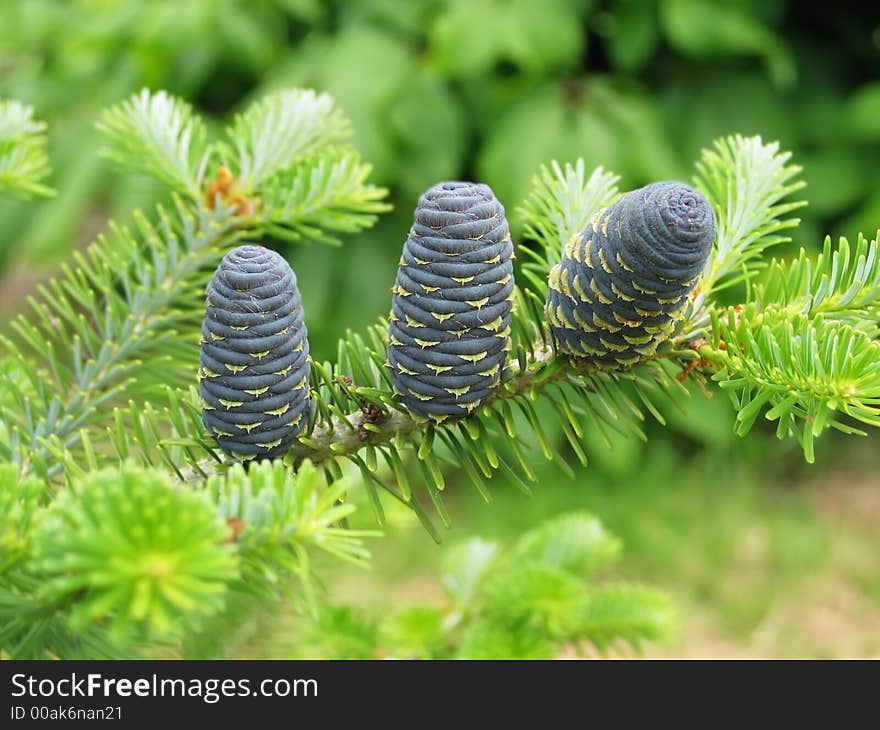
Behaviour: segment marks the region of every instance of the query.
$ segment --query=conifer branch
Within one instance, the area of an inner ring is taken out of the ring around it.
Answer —
[[[550,262],[559,258],[563,246],[582,224],[616,196],[615,177],[599,169],[588,178],[581,163],[543,169],[535,179],[535,192],[521,211],[538,247],[520,246],[527,285],[516,288],[512,356],[504,383],[469,417],[439,425],[408,413],[391,384],[386,363],[388,322],[381,320],[363,336],[348,331],[339,343],[337,364],[313,362],[312,389],[315,405],[310,427],[284,458],[294,468],[306,461],[322,466],[330,479],[340,475],[342,462],[351,461],[360,469],[381,522],[382,510],[375,489],[383,489],[416,510],[433,535],[437,531],[413,494],[412,483],[422,482],[441,521],[447,522],[442,501],[445,462],[461,464],[469,480],[488,499],[488,477],[501,468],[525,488],[534,475],[522,432],[533,436],[543,456],[570,470],[549,433],[554,429],[540,420],[532,403],[541,396],[556,404],[557,423],[574,455],[583,465],[588,461],[580,441],[585,429],[614,430],[645,437],[640,425],[648,412],[663,424],[662,409],[686,393],[681,375],[705,369],[711,376],[722,363],[718,358],[700,360],[694,350],[698,323],[706,336],[714,313],[706,289],[694,298],[682,329],[651,358],[628,370],[600,370],[575,359],[557,356],[546,328],[543,308]],[[717,173],[714,194],[735,201],[733,189],[756,210],[760,225],[742,225],[724,238],[725,266],[740,267],[773,241],[774,232],[792,223],[777,218],[792,209],[777,202],[801,186],[790,179],[796,168],[784,166],[788,157],[757,139],[731,139],[718,147],[732,158],[708,155],[703,174]],[[161,443],[166,451],[161,455],[188,481],[197,482],[227,463],[201,425],[190,422]],[[746,180],[721,166],[754,171],[755,179]],[[187,422],[178,399],[177,412],[168,416],[177,423]],[[386,463],[393,481],[379,477],[380,459]],[[198,413],[200,404],[184,396],[189,414]],[[772,204],[770,211],[759,207],[759,201]]]
[[[662,350],[656,359],[628,372],[601,371],[574,360],[555,356],[544,322],[542,294],[533,288],[517,287],[513,329],[513,356],[504,382],[471,417],[440,426],[407,412],[391,384],[386,363],[388,322],[382,319],[362,337],[349,331],[339,344],[337,364],[312,362],[312,389],[316,409],[308,431],[284,458],[295,467],[307,460],[324,467],[330,477],[340,474],[340,463],[348,459],[361,470],[381,520],[381,508],[373,490],[382,488],[418,511],[421,507],[413,497],[409,467],[401,452],[410,449],[416,457],[436,511],[444,522],[442,463],[461,462],[471,482],[488,497],[487,478],[501,468],[523,486],[535,476],[519,432],[523,427],[536,435],[543,455],[570,470],[556,447],[545,434],[532,404],[541,392],[559,404],[558,415],[569,444],[582,464],[587,460],[580,443],[586,421],[597,422],[600,430],[609,429],[641,435],[642,407],[663,421],[657,402],[682,388],[670,372],[681,366],[664,366],[663,361],[676,355],[669,347]],[[565,241],[573,231],[616,195],[615,176],[598,170],[587,179],[581,160],[575,166],[555,167],[555,177],[546,170],[534,180],[540,191],[523,210],[528,225],[541,237],[538,250],[528,250],[530,278],[545,291],[550,258],[558,258]],[[225,464],[225,456],[216,449],[209,433],[196,424],[197,433],[178,429],[163,445],[177,450],[175,468],[189,481],[197,482]],[[382,456],[395,479],[392,484],[375,476]],[[178,402],[168,418],[192,428]],[[493,445],[503,433],[509,440],[499,455]],[[197,412],[201,404],[188,400],[188,412]],[[419,513],[427,525],[428,515]],[[520,412],[524,424],[514,414]]]
[[[731,309],[721,316],[716,315],[715,340],[708,346],[701,348],[701,356],[721,367],[714,377],[722,389],[730,391],[737,413],[736,431],[741,435],[747,434],[763,410],[767,419],[778,421],[777,437],[794,436],[802,446],[807,462],[814,461],[814,439],[829,427],[851,434],[866,434],[852,425],[852,421],[880,428],[880,342],[844,323],[819,316],[814,318],[777,308],[758,309],[753,303],[742,309]]]
[[[859,434],[861,425],[880,426],[880,351],[876,338],[880,296],[880,243],[860,238],[852,248],[844,238],[813,261],[803,251],[793,264],[773,260],[759,284],[754,277],[767,247],[782,241],[800,203],[788,198],[801,187],[787,154],[757,138],[728,137],[702,156],[697,180],[714,205],[719,227],[713,255],[675,333],[634,367],[606,370],[558,353],[546,321],[547,277],[568,241],[617,196],[616,177],[600,169],[587,177],[583,161],[540,169],[522,213],[529,240],[521,246],[509,356],[498,387],[466,416],[440,423],[410,414],[392,382],[387,366],[388,320],[340,339],[335,363],[312,361],[308,426],[283,459],[242,466],[222,454],[202,422],[202,403],[194,386],[196,339],[208,274],[229,246],[263,235],[334,244],[338,234],[365,229],[385,207],[383,190],[367,184],[369,169],[347,143],[348,125],[327,96],[294,90],[259,101],[231,124],[229,141],[207,142],[202,123],[182,101],[146,91],[103,117],[113,158],[157,176],[176,194],[172,208],[159,207],[152,221],[138,214],[133,232],[116,226],[31,299],[32,314],[15,320],[0,367],[0,482],[13,485],[0,493],[0,650],[15,656],[113,656],[120,646],[159,641],[185,626],[194,646],[253,600],[266,601],[288,591],[290,578],[299,580],[295,595],[315,610],[312,552],[319,550],[360,565],[368,556],[362,541],[373,532],[348,530],[350,480],[356,469],[381,525],[384,516],[380,489],[410,508],[438,541],[436,521],[450,525],[443,497],[448,471],[458,468],[488,502],[492,475],[501,471],[527,493],[535,477],[533,448],[571,474],[570,457],[586,467],[585,433],[645,435],[642,425],[649,415],[664,424],[663,410],[688,393],[684,379],[710,377],[734,399],[738,433],[746,434],[760,414],[777,422],[779,436],[794,435],[812,461],[814,439],[828,428]],[[553,555],[543,554],[549,535],[536,533],[521,550],[544,556],[528,566],[510,591],[503,581],[485,587],[491,604],[521,610],[558,641],[587,635],[599,647],[619,635],[634,643],[655,637],[671,618],[665,598],[625,584],[587,597],[566,569],[585,556],[569,546],[592,544],[589,522],[553,526]],[[462,652],[479,655],[506,640],[489,614],[465,636]],[[158,505],[137,535],[126,532],[131,503]],[[736,308],[722,308],[716,293],[744,280],[747,300]],[[151,570],[157,547],[174,558],[175,570]],[[612,541],[604,540],[606,551],[590,560],[613,560]],[[192,488],[172,487],[172,474]],[[557,608],[544,611],[548,595]],[[395,629],[406,633],[407,617]]]
[[[192,328],[198,326],[203,274],[220,252],[240,238],[227,211],[191,213],[178,201],[176,218],[162,208],[158,210],[159,225],[153,226],[142,215],[137,221],[144,248],[135,242],[131,232],[115,227],[110,238],[102,238],[84,254],[75,254],[76,268],[65,268],[61,277],[40,288],[40,299],[30,298],[32,317],[21,316],[13,322],[16,341],[3,337],[0,343],[18,367],[19,378],[6,381],[7,392],[0,405],[0,456],[20,464],[23,474],[35,469],[46,477],[57,473],[59,467],[46,447],[46,439],[53,438],[69,449],[79,443],[81,429],[88,425],[95,427],[108,419],[107,405],[123,395],[148,397],[162,386],[156,375],[161,372],[165,382],[184,381],[193,359],[179,356],[185,352]]]
[[[391,388],[381,380],[387,377],[375,367],[371,376],[364,375],[384,357],[384,350],[365,347],[343,358],[345,372],[317,363],[312,364],[320,380],[312,392],[317,402],[314,427],[285,455],[285,462],[295,468],[310,462],[323,468],[331,480],[342,475],[341,464],[349,460],[360,470],[380,523],[385,519],[375,489],[383,490],[416,511],[426,528],[439,541],[439,535],[430,516],[423,510],[412,484],[423,484],[441,521],[448,524],[442,499],[446,466],[461,465],[467,478],[489,500],[487,479],[501,469],[527,493],[534,478],[532,448],[522,437],[523,431],[535,434],[541,454],[569,473],[574,473],[548,435],[556,427],[561,429],[576,458],[585,466],[588,461],[580,442],[587,427],[603,433],[618,432],[645,439],[641,426],[647,412],[663,424],[665,404],[688,394],[675,375],[685,367],[679,353],[665,347],[655,358],[625,372],[602,371],[571,359],[556,357],[549,345],[539,339],[525,355],[521,366],[514,366],[508,379],[471,417],[440,425],[406,412]],[[166,414],[166,420],[187,424],[159,444],[164,454],[153,453],[156,462],[176,448],[174,468],[186,482],[199,483],[205,476],[232,465],[194,416],[200,408],[194,392]],[[532,403],[543,396],[556,404],[555,423],[542,423]],[[392,481],[381,478],[380,456],[393,477]],[[371,330],[375,335],[388,329],[383,320]],[[419,475],[411,474],[415,464]],[[343,342],[352,343],[352,334]]]
[[[0,564],[0,650],[15,658],[131,656],[131,647],[146,643],[179,641],[184,634],[194,643],[235,607],[289,593],[288,577],[296,577],[308,608],[315,610],[313,555],[318,550],[361,566],[369,557],[362,540],[379,535],[375,531],[343,529],[338,523],[353,513],[355,506],[344,501],[352,483],[344,479],[328,486],[308,464],[295,475],[280,462],[256,464],[246,473],[240,466],[210,479],[199,490],[180,490],[163,470],[146,468],[125,461],[121,466],[86,470],[72,478],[68,487],[50,498],[42,482],[32,475],[20,481],[12,464],[0,465],[0,506],[8,508],[0,516],[0,546],[7,548]]]
[[[361,162],[357,153],[348,151],[311,160],[306,163],[278,173],[264,189],[253,222],[257,234],[262,232],[285,240],[318,242],[336,245],[340,244],[339,233],[351,234],[368,228],[375,223],[378,214],[389,210],[389,206],[382,201],[386,194],[384,189],[366,184],[373,167]]]
[[[140,92],[118,106],[104,112],[98,125],[108,142],[102,153],[108,158],[155,177],[174,191],[195,200],[200,199],[210,153],[206,141],[207,133],[205,125],[189,104],[162,91],[153,93],[143,88]]]
[[[45,147],[46,143],[45,134],[46,124],[33,119],[34,109],[14,100],[0,100],[0,193],[8,193],[20,196],[49,196],[55,193],[41,182],[49,174],[49,162]]]
[[[240,183],[245,192],[256,191],[275,175],[293,168],[300,160],[319,157],[327,152],[344,145],[351,134],[349,122],[335,106],[332,98],[326,93],[318,94],[311,90],[291,89],[270,95],[256,102],[235,120],[227,132],[233,151],[231,162],[238,168]]]
[[[827,247],[814,266],[804,253],[792,267],[774,261],[762,286],[748,288],[749,307],[725,312],[716,308],[711,276],[730,284],[730,271],[754,269],[759,252],[782,239],[778,232],[797,223],[786,215],[802,204],[779,202],[802,186],[791,178],[798,170],[775,145],[764,145],[759,138],[721,140],[713,153],[706,153],[700,168],[703,181],[717,200],[731,201],[735,212],[716,202],[722,225],[708,284],[693,297],[679,332],[651,358],[629,370],[609,371],[591,368],[580,361],[556,356],[544,325],[543,300],[549,263],[580,224],[615,197],[614,177],[599,170],[587,180],[580,164],[543,170],[535,180],[535,194],[523,210],[528,230],[542,245],[537,251],[524,246],[528,285],[517,288],[513,356],[506,381],[469,417],[441,426],[409,414],[402,406],[385,371],[386,323],[383,319],[362,337],[350,332],[340,341],[338,363],[313,363],[315,407],[312,427],[285,457],[295,467],[307,460],[323,466],[331,478],[345,459],[357,464],[370,488],[383,488],[418,511],[404,452],[412,452],[437,513],[445,521],[442,499],[444,461],[460,462],[473,485],[488,496],[486,478],[500,468],[526,483],[531,473],[519,436],[522,431],[533,434],[546,458],[565,464],[530,404],[541,396],[555,402],[560,426],[576,458],[587,463],[580,442],[586,415],[600,428],[613,428],[640,435],[645,410],[663,423],[662,405],[685,394],[680,382],[689,374],[705,372],[733,393],[740,414],[737,431],[744,435],[765,403],[771,418],[780,418],[780,435],[795,434],[812,460],[812,440],[828,425],[854,434],[859,430],[832,416],[833,412],[876,426],[873,341],[830,321],[868,322],[874,319],[878,288],[877,244],[860,240],[853,255],[845,240],[836,252]],[[224,462],[212,448],[209,435],[202,433],[190,446],[201,445],[212,453],[184,467],[188,479],[196,479]],[[392,484],[376,476],[382,456],[395,479]],[[525,420],[514,425],[510,413],[521,408]],[[797,344],[789,354],[780,344],[788,338]],[[500,453],[488,441],[502,442]]]
[[[832,247],[831,237],[826,237],[822,251],[814,261],[802,248],[794,261],[772,260],[766,275],[747,298],[758,306],[782,308],[791,313],[800,313],[810,318],[820,316],[848,323],[873,338],[877,335],[880,318],[880,230],[871,242],[860,233],[854,248],[844,237],[839,240],[837,247]]]
[[[777,421],[777,437],[796,437],[808,462],[814,461],[814,440],[830,427],[845,433],[865,435],[855,424],[880,426],[880,346],[876,340],[880,275],[878,239],[869,242],[860,234],[854,250],[843,237],[835,249],[827,237],[821,254],[813,261],[803,249],[792,263],[773,259],[761,283],[748,288],[746,305],[725,310],[711,305],[704,312],[713,324],[706,329],[708,344],[698,348],[707,368],[718,367],[712,378],[729,392],[737,412],[736,431],[740,436],[748,433],[762,411],[767,419]]]
[[[782,202],[805,186],[805,182],[793,179],[802,171],[799,166],[790,163],[791,153],[781,152],[778,142],[766,143],[758,136],[747,138],[737,135],[716,140],[713,150],[704,150],[697,164],[696,185],[712,204],[717,214],[716,241],[704,273],[701,286],[704,294],[715,293],[738,282],[763,265],[761,255],[767,248],[790,240],[783,232],[798,225],[800,220],[789,215],[807,203],[800,201]]]
[[[15,339],[0,339],[15,368],[0,398],[0,457],[18,462],[23,474],[35,469],[47,478],[76,463],[83,453],[83,431],[112,424],[112,405],[129,398],[135,407],[188,380],[196,359],[189,344],[202,316],[204,276],[230,246],[249,234],[284,233],[288,238],[338,242],[335,233],[359,231],[373,224],[386,191],[366,183],[370,167],[360,163],[352,149],[338,143],[347,135],[347,124],[327,96],[293,90],[270,98],[239,118],[229,133],[242,135],[239,150],[250,150],[248,159],[261,158],[260,173],[244,188],[225,167],[202,200],[206,159],[224,149],[222,143],[206,149],[202,123],[185,103],[164,93],[145,91],[106,113],[100,126],[109,139],[108,156],[158,177],[185,197],[175,198],[173,213],[159,207],[156,224],[138,214],[136,234],[111,225],[111,238],[102,238],[40,291],[40,298],[29,300],[34,314],[14,321]],[[286,134],[260,139],[257,153],[253,136],[264,122],[285,123]],[[285,144],[270,161],[270,144]],[[318,152],[327,153],[328,159],[308,157]],[[268,203],[261,208],[259,192]]]

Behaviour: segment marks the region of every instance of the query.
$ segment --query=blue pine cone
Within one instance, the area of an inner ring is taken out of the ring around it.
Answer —
[[[261,246],[243,245],[225,255],[208,285],[206,313],[203,323],[199,377],[204,423],[224,451],[238,458],[246,459],[281,455],[293,444],[308,421],[309,389],[308,339],[296,276],[286,261],[278,254]]]
[[[671,335],[687,301],[704,268],[714,240],[715,224],[711,205],[701,194],[683,183],[671,181],[655,183],[627,193],[611,205],[595,214],[582,233],[573,237],[566,245],[561,263],[551,269],[546,314],[559,351],[609,369],[628,367],[654,354],[659,344]]]
[[[388,356],[393,383],[410,413],[437,421],[468,415],[486,399],[500,383],[510,345],[510,316],[514,291],[513,260],[514,253],[504,208],[487,185],[467,182],[439,182],[420,197],[415,213],[415,220],[404,246],[394,290],[390,320]]]

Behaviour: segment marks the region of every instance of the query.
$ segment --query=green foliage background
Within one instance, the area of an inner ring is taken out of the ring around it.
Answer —
[[[329,0],[223,0],[110,2],[106,0],[24,0],[0,6],[0,95],[30,103],[53,128],[50,153],[57,174],[50,181],[62,194],[34,216],[18,203],[0,207],[0,260],[42,264],[59,259],[74,242],[90,238],[106,216],[125,218],[157,195],[155,184],[120,175],[94,153],[100,144],[93,127],[99,111],[144,86],[163,88],[192,102],[198,111],[220,122],[269,89],[298,84],[330,92],[352,120],[356,146],[375,169],[373,181],[391,187],[396,213],[349,245],[346,257],[300,257],[296,268],[316,284],[305,293],[317,356],[328,357],[341,321],[358,330],[386,308],[387,291],[375,283],[387,279],[419,193],[439,179],[476,177],[490,184],[511,211],[525,197],[531,175],[547,160],[585,158],[588,170],[599,163],[621,174],[623,190],[657,179],[688,176],[693,158],[715,138],[734,132],[779,140],[804,168],[811,202],[794,245],[818,246],[827,231],[839,235],[872,234],[880,217],[880,64],[876,26],[859,16],[858,3],[837,3],[830,18],[821,4],[757,0],[546,0]]]
[[[100,142],[93,126],[101,110],[147,85],[181,95],[216,127],[268,90],[299,84],[330,92],[352,121],[355,145],[374,166],[373,182],[390,187],[394,209],[375,228],[346,239],[345,250],[285,249],[301,280],[313,353],[332,360],[337,338],[347,326],[360,331],[387,310],[396,261],[418,195],[438,179],[473,178],[489,183],[509,210],[515,238],[523,226],[515,211],[540,163],[584,157],[588,169],[600,164],[621,174],[623,190],[657,179],[690,178],[692,159],[716,137],[735,132],[778,140],[803,167],[809,203],[791,246],[819,250],[824,235],[871,236],[880,224],[880,27],[859,12],[860,2],[838,2],[831,14],[823,4],[778,0],[410,0],[217,0],[169,1],[25,0],[0,3],[0,97],[21,99],[48,123],[55,198],[41,202],[0,201],[0,309],[6,322],[23,298],[70,250],[91,240],[109,216],[127,223],[135,207],[147,208],[164,194],[155,183],[123,173],[97,154]],[[666,435],[652,434],[650,447],[618,437],[610,450],[595,433],[586,436],[591,471],[573,480],[543,471],[540,500],[513,498],[501,478],[492,484],[501,504],[478,507],[465,495],[453,505],[464,518],[454,522],[456,537],[473,530],[510,541],[541,513],[586,506],[604,519],[634,553],[627,570],[687,590],[688,599],[740,617],[723,624],[744,642],[771,612],[777,593],[759,587],[752,602],[716,586],[751,526],[764,525],[771,537],[781,531],[783,557],[771,569],[794,579],[834,563],[834,541],[820,509],[785,499],[768,518],[763,493],[802,483],[799,447],[772,439],[772,458],[759,437],[747,446],[734,435],[731,410],[722,398],[703,399],[696,389]],[[392,551],[414,541],[409,572],[430,575],[438,555],[423,536],[390,540]],[[877,575],[857,561],[853,581],[875,617],[880,603]],[[880,480],[867,442],[848,457],[869,486]],[[840,462],[841,442],[829,437],[816,447],[821,470]],[[403,563],[384,560],[377,572],[393,577]],[[778,651],[808,651],[808,644],[793,642]],[[855,652],[878,651],[870,644],[856,645]],[[868,539],[855,551],[877,549]],[[659,464],[647,479],[644,464]]]

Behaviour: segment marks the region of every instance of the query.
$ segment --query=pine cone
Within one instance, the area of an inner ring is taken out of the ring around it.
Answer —
[[[292,445],[306,424],[309,401],[309,373],[307,333],[295,274],[281,255],[260,246],[243,245],[225,255],[207,287],[207,307],[202,329],[201,354],[199,377],[204,423],[224,451],[243,459],[281,455]]]
[[[514,287],[512,260],[514,253],[504,209],[487,185],[464,182],[448,182],[435,185],[420,198],[415,214],[415,222],[404,245],[393,296],[388,353],[392,380],[409,412],[440,422],[451,417],[465,416],[482,403],[499,384],[510,346],[510,317]]]
[[[546,313],[560,351],[610,369],[628,367],[654,354],[659,344],[671,335],[687,301],[704,268],[714,240],[715,224],[711,206],[703,196],[685,184],[673,181],[656,183],[630,192],[594,216],[583,232],[568,241],[561,263],[551,269]]]

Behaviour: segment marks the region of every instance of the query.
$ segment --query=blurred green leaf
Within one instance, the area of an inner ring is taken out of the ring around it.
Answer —
[[[379,183],[392,179],[397,169],[397,155],[392,137],[388,133],[388,118],[399,96],[404,94],[413,74],[413,59],[407,47],[391,34],[367,25],[344,25],[335,36],[315,35],[307,39],[270,78],[268,88],[279,88],[293,84],[322,90],[330,94],[352,122],[353,144],[374,167],[374,177]]]
[[[473,602],[487,574],[499,554],[499,546],[495,543],[477,537],[449,548],[444,558],[443,567],[443,584],[447,594],[458,606],[468,606]]]
[[[486,585],[483,599],[484,607],[488,615],[516,630],[528,631],[555,639],[562,639],[570,636],[578,631],[588,604],[588,595],[583,582],[565,570],[535,563],[524,563],[516,566],[508,564],[504,569],[494,573]]]
[[[845,136],[848,142],[851,135],[847,125],[841,125],[841,108],[845,106],[846,99],[836,87],[828,88],[823,86],[818,88],[812,85],[816,80],[811,78],[809,92],[798,94],[796,99],[792,99],[793,105],[792,111],[797,121],[797,134],[801,144],[820,147],[829,142],[829,133],[833,129],[838,142],[842,142]],[[847,134],[838,137],[838,132]]]
[[[676,613],[668,597],[654,589],[633,585],[616,585],[593,590],[590,595],[589,607],[585,613],[581,630],[598,648],[604,648],[617,639],[638,647],[641,641],[655,641],[667,637],[674,631],[676,624]]]
[[[533,172],[548,160],[572,160],[583,156],[587,170],[601,165],[622,175],[624,188],[658,179],[681,176],[682,169],[670,144],[656,104],[635,85],[617,83],[605,78],[593,76],[580,80],[541,86],[526,94],[501,115],[499,123],[491,129],[477,159],[478,174],[493,186],[499,197],[509,205],[523,200],[529,188],[528,181]]]
[[[778,140],[785,149],[791,148],[798,137],[799,123],[787,98],[774,89],[769,82],[758,74],[725,71],[705,72],[697,68],[692,76],[671,79],[659,94],[667,128],[674,131],[679,153],[685,161],[697,159],[701,149],[711,146],[714,139],[737,132],[744,136],[758,135],[769,141]]]
[[[553,657],[555,649],[553,642],[537,633],[514,630],[494,620],[485,619],[471,624],[464,637],[458,653],[459,658],[474,660],[487,659],[495,660],[512,659],[544,659]]]
[[[429,73],[420,73],[401,89],[390,109],[388,130],[397,150],[398,180],[404,192],[414,200],[436,181],[455,178],[464,166],[464,158],[469,142],[466,118],[460,105],[447,86],[439,77]]]
[[[445,644],[444,613],[439,607],[428,605],[415,605],[401,609],[382,622],[379,633],[381,645],[395,657],[403,659],[414,658],[435,658],[437,651]]]
[[[582,156],[588,169],[599,165],[621,172],[620,158],[614,131],[610,129],[593,106],[574,97],[587,96],[579,87],[569,91],[569,98],[563,86],[545,85],[525,96],[502,115],[497,125],[490,131],[477,159],[477,174],[492,186],[499,198],[510,208],[524,199],[528,191],[530,177],[540,165],[551,159],[569,160]]]
[[[656,49],[659,39],[656,14],[657,0],[625,0],[617,4],[614,12],[608,12],[604,17],[603,33],[611,61],[615,68],[628,72],[636,72],[642,69]]]
[[[803,167],[803,177],[806,182],[810,200],[810,207],[819,215],[838,214],[862,199],[866,192],[863,182],[870,170],[863,155],[857,149],[833,143],[827,143],[819,150],[802,154],[798,158]]]
[[[439,6],[445,4],[448,0],[410,0],[404,3],[397,0],[342,0],[340,11],[346,22],[371,25],[386,28],[402,35],[413,36],[420,38],[425,35],[427,29]],[[314,0],[317,4],[321,0]]]
[[[731,55],[757,55],[763,58],[771,79],[779,86],[787,86],[793,83],[796,71],[791,55],[780,38],[751,14],[749,4],[737,0],[662,0],[660,18],[665,35],[676,48],[685,54],[700,58],[716,58]]]
[[[258,72],[279,52],[281,27],[276,23],[266,22],[265,13],[259,13],[253,4],[240,4],[236,2],[226,2],[216,15],[218,40],[220,45],[224,50],[224,60],[236,66],[252,72]]]
[[[514,548],[513,554],[515,559],[538,564],[571,572],[572,574],[585,577],[616,562],[621,552],[621,542],[606,530],[598,519],[587,512],[567,514],[545,522],[522,536]]]
[[[538,74],[572,65],[582,52],[585,41],[575,7],[565,0],[546,0],[540,3],[524,0],[450,0],[437,16],[430,33],[433,54],[439,68],[454,77],[469,77],[490,71],[500,61],[509,61],[527,72]]]
[[[880,138],[880,82],[871,82],[860,87],[850,98],[844,110],[847,126],[851,134],[860,139],[873,140]]]
[[[279,4],[283,7],[290,16],[311,23],[317,23],[322,19],[327,11],[327,9],[321,0],[278,0]]]
[[[316,623],[312,624],[307,636],[298,643],[307,657],[338,659],[370,659],[375,658],[377,636],[378,630],[375,624],[355,607],[330,605],[322,608]]]
[[[668,130],[664,127],[657,105],[651,97],[634,84],[606,83],[601,79],[590,85],[591,102],[604,114],[608,127],[614,131],[620,150],[620,171],[636,185],[646,184],[659,179],[674,179],[683,177],[686,169],[677,158]]]

